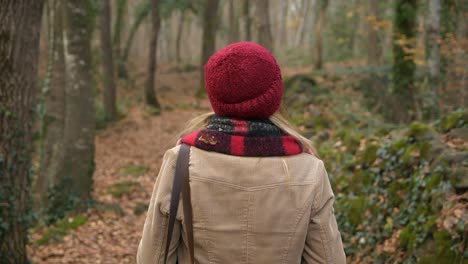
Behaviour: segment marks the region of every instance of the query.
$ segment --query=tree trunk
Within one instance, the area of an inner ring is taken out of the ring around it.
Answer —
[[[143,2],[139,5],[141,6],[136,7],[138,11],[136,15],[135,14],[135,19],[130,29],[129,35],[126,42],[125,46],[124,53],[121,60],[123,65],[126,65],[128,60],[129,54],[136,34],[140,26],[149,14],[150,10],[149,6],[149,2]]]
[[[64,147],[63,140],[65,116],[65,88],[66,84],[65,73],[65,65],[63,35],[63,1],[59,0],[49,0],[47,5],[48,11],[49,52],[48,71],[46,83],[48,86],[44,89],[45,105],[45,115],[43,119],[42,132],[43,141],[41,145],[41,151],[40,168],[33,189],[33,202],[35,210],[48,207],[48,197],[49,189],[56,184],[64,161]]]
[[[393,120],[399,122],[407,122],[413,119],[414,111],[414,80],[415,64],[413,59],[408,59],[405,49],[413,49],[416,25],[417,0],[396,0],[395,13],[393,51],[393,61],[394,61],[392,70],[393,74],[393,92],[399,104],[393,112]],[[407,44],[404,46],[397,41],[402,38],[409,40]]]
[[[438,114],[438,92],[440,80],[440,46],[439,44],[441,36],[440,35],[440,25],[441,5],[440,0],[429,0],[429,13],[430,23],[428,31],[429,31],[429,61],[428,61],[430,77],[430,84],[432,93],[433,101],[432,109],[434,109],[433,115],[435,118]]]
[[[185,13],[183,9],[181,12],[180,10],[179,24],[178,24],[176,40],[176,59],[179,64],[181,63],[181,42],[182,38],[183,28],[185,21]]]
[[[103,56],[103,61],[102,62],[104,82],[103,99],[106,120],[112,121],[116,120],[117,116],[116,103],[116,91],[114,79],[114,69],[112,49],[111,34],[111,28],[110,24],[111,18],[111,13],[110,0],[103,0],[102,3],[100,21],[100,33],[101,48]]]
[[[234,0],[229,0],[229,39],[229,43],[233,43],[238,41],[239,39],[239,27]]]
[[[302,15],[303,15],[300,23],[298,31],[296,35],[295,44],[296,47],[300,47],[303,45],[306,34],[306,29],[307,19],[309,16],[310,5],[310,1],[308,0],[302,0],[301,6],[302,12],[303,10]]]
[[[151,0],[151,15],[152,29],[150,41],[149,55],[148,68],[148,78],[146,83],[145,96],[145,100],[146,104],[151,106],[160,111],[160,105],[157,99],[156,94],[154,87],[155,77],[156,72],[157,60],[156,54],[158,41],[158,36],[161,22],[158,8],[159,0]]]
[[[0,258],[2,263],[28,263],[26,247],[27,239],[27,228],[30,223],[29,206],[30,171],[32,142],[32,129],[35,100],[40,29],[43,1],[39,0],[5,0],[1,2],[0,15],[0,214]]]
[[[124,22],[124,13],[126,9],[127,4],[127,0],[118,0],[117,3],[116,17],[115,19],[113,33],[113,43],[114,53],[116,57],[117,58],[118,58],[120,54],[121,44],[122,33],[124,28],[125,23]]]
[[[90,200],[93,182],[92,177],[94,170],[94,143],[95,121],[94,92],[93,70],[91,52],[91,41],[94,18],[91,11],[92,7],[91,0],[69,0],[64,3],[64,53],[66,69],[65,74],[66,78],[65,95],[65,123],[64,136],[65,156],[60,178],[51,191],[51,197],[49,209],[49,213],[58,217],[63,217],[65,212],[74,208],[86,206]]]
[[[379,64],[379,54],[380,54],[378,42],[378,33],[377,29],[375,25],[379,18],[378,1],[376,0],[369,0],[369,14],[371,19],[368,22],[368,64],[374,66],[380,65]]]
[[[325,14],[328,3],[328,0],[319,0],[318,6],[319,8],[318,12],[319,12],[315,26],[315,39],[314,60],[315,58],[314,65],[315,69],[322,69],[323,65],[323,61],[322,56],[323,56],[322,45],[323,39],[322,34],[323,28],[325,25]]]
[[[122,33],[125,27],[125,13],[127,6],[127,0],[118,0],[117,2],[116,19],[115,17],[113,40],[113,54],[116,61],[116,64],[118,68],[118,76],[122,78],[127,78],[127,72],[124,64],[122,58],[122,54],[121,50],[122,48],[121,44],[122,40]]]
[[[269,8],[269,4],[268,0],[256,0],[256,11],[257,23],[258,34],[259,38],[258,39],[260,44],[266,48],[271,52],[273,52],[273,41],[270,27]]]
[[[279,38],[277,41],[277,45],[280,47],[288,48],[287,33],[288,14],[289,8],[289,2],[287,1],[281,1],[281,12],[280,19],[279,32]]]
[[[203,18],[203,26],[202,49],[202,53],[200,67],[200,84],[196,96],[201,97],[206,93],[204,88],[205,84],[204,71],[204,66],[208,60],[210,56],[214,53],[215,49],[215,45],[217,25],[218,22],[217,15],[219,3],[219,0],[206,0],[204,9]]]
[[[247,41],[251,41],[252,37],[251,29],[252,19],[250,15],[250,0],[244,0],[243,10],[243,14],[245,21],[245,40]]]

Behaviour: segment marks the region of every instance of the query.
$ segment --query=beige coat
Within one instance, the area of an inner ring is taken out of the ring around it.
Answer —
[[[346,263],[345,256],[333,209],[334,197],[323,162],[310,154],[303,154],[281,157],[240,157],[205,151],[192,147],[189,166],[193,213],[195,256],[196,263],[273,263]],[[166,151],[161,169],[155,184],[137,255],[137,264],[163,263],[171,189],[179,146]],[[177,255],[180,263],[189,263],[189,256],[182,221],[182,202],[180,202],[178,214],[169,253],[168,263],[176,263]]]

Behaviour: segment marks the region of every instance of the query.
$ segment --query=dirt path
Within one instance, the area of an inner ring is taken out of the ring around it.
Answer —
[[[133,108],[125,119],[96,137],[96,168],[94,176],[95,184],[94,197],[103,204],[102,208],[90,210],[86,215],[90,218],[85,224],[69,232],[63,239],[62,243],[52,243],[41,246],[32,247],[30,252],[32,256],[33,263],[135,263],[135,255],[144,221],[145,213],[138,215],[134,212],[137,207],[142,207],[148,203],[154,182],[165,150],[175,145],[176,139],[175,132],[181,129],[185,122],[196,115],[196,111],[185,111],[177,110],[166,112],[159,116],[151,116],[138,108]],[[111,190],[115,189],[118,183],[124,183],[131,187],[128,191],[120,190],[121,197],[111,194]]]
[[[187,73],[163,73],[158,75],[158,83],[159,97],[163,105],[163,111],[161,115],[153,115],[143,108],[142,102],[134,104],[126,113],[125,118],[110,126],[96,135],[96,142],[94,184],[94,198],[98,201],[98,206],[81,215],[87,217],[87,221],[78,227],[66,231],[66,235],[57,237],[42,245],[36,243],[52,229],[33,230],[30,240],[31,244],[28,249],[30,257],[34,264],[51,263],[135,263],[138,244],[140,239],[146,213],[154,182],[158,174],[164,152],[175,145],[177,140],[177,134],[189,120],[198,114],[208,110],[209,103],[205,100],[200,103],[203,109],[195,109],[193,95],[198,83],[198,76],[197,72]],[[131,86],[123,89],[122,97],[126,96],[137,98],[140,91]],[[138,78],[139,82],[132,84],[137,87],[141,86],[142,78]],[[69,222],[73,224],[73,218],[68,218]]]

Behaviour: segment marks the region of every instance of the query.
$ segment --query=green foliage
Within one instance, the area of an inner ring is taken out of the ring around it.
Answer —
[[[142,189],[142,187],[140,183],[132,181],[123,181],[125,182],[120,182],[114,184],[108,188],[108,193],[117,198],[120,198],[131,193],[133,191],[137,189]]]
[[[450,175],[463,175],[466,171],[462,164],[455,166],[453,162],[442,162],[451,159],[453,150],[444,144],[438,131],[447,131],[452,127],[463,127],[467,125],[459,111],[442,118],[433,125],[415,122],[404,128],[388,125],[382,122],[378,116],[371,117],[365,114],[366,110],[358,107],[365,106],[363,98],[354,95],[352,89],[346,90],[346,85],[341,84],[341,91],[331,91],[332,96],[325,93],[320,93],[320,89],[334,89],[324,83],[298,82],[302,78],[296,77],[287,80],[285,86],[285,101],[289,109],[293,110],[291,115],[299,125],[305,129],[304,134],[313,134],[321,157],[325,162],[336,197],[335,212],[345,246],[347,256],[362,263],[412,263],[429,261],[431,257],[442,261],[429,263],[450,263],[437,256],[443,251],[448,260],[460,260],[463,256],[462,243],[464,235],[463,219],[452,219],[454,226],[450,231],[436,224],[448,204],[446,196],[454,192],[455,186],[450,183]],[[320,109],[325,112],[330,125],[316,130],[314,116],[309,113],[310,109]],[[349,98],[353,98],[355,104],[349,104]],[[434,252],[433,247],[439,248],[438,253]],[[332,136],[321,137],[325,133]],[[391,247],[383,246],[392,243]],[[439,129],[445,125],[446,129]]]
[[[436,123],[436,127],[438,131],[443,132],[448,132],[452,129],[457,128],[467,128],[468,126],[468,110],[466,109],[460,109],[442,118],[438,121]]]
[[[134,214],[138,216],[146,212],[148,208],[148,204],[144,203],[139,203],[135,206],[134,210]]]
[[[121,168],[120,169],[120,174],[124,176],[139,177],[145,174],[149,169],[147,166],[140,165],[136,165],[130,164],[131,165],[127,165]]]
[[[381,244],[400,230],[399,241],[399,250],[405,252],[405,259],[417,259],[419,253],[415,249],[422,246],[425,241],[430,240],[435,227],[435,221],[440,211],[441,207],[433,206],[438,198],[447,192],[448,180],[442,175],[448,175],[452,168],[438,166],[431,169],[428,153],[431,147],[427,134],[433,129],[420,123],[414,123],[405,130],[402,138],[386,136],[381,139],[382,145],[370,144],[356,155],[350,162],[351,166],[343,165],[347,169],[340,171],[330,171],[342,185],[335,187],[341,191],[337,197],[336,209],[339,226],[343,228],[343,232],[349,234],[356,234],[354,238],[350,237],[344,237],[347,253],[359,255],[376,244]],[[381,262],[391,257],[393,253],[372,256],[373,261]],[[450,254],[457,256],[462,253],[452,250]],[[350,179],[349,183],[344,183],[339,178]],[[363,259],[370,259],[365,254]],[[351,243],[355,240],[361,243]],[[371,214],[373,217],[364,217]]]
[[[75,229],[84,224],[88,221],[88,217],[83,215],[78,215],[62,220],[49,228],[42,236],[42,237],[35,242],[38,246],[47,244],[51,242],[57,242],[61,240],[65,235],[67,235],[69,230]]]

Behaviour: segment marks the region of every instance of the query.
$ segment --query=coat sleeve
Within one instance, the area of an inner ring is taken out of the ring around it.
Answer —
[[[335,217],[333,208],[334,196],[328,177],[326,170],[322,161],[320,161],[318,165],[316,176],[318,178],[317,183],[315,200],[313,201],[311,216],[308,228],[306,240],[302,258],[304,263],[332,263],[336,264],[346,263],[346,259],[340,234]]]
[[[173,148],[165,153],[163,160],[162,165],[154,186],[143,230],[142,237],[139,244],[137,255],[137,264],[146,264],[163,263],[165,250],[168,222],[168,210],[172,186],[172,182],[174,175],[177,155]],[[181,229],[181,223],[178,218],[175,223],[170,247],[168,257],[168,263],[176,263],[177,255],[177,249],[180,243]]]

